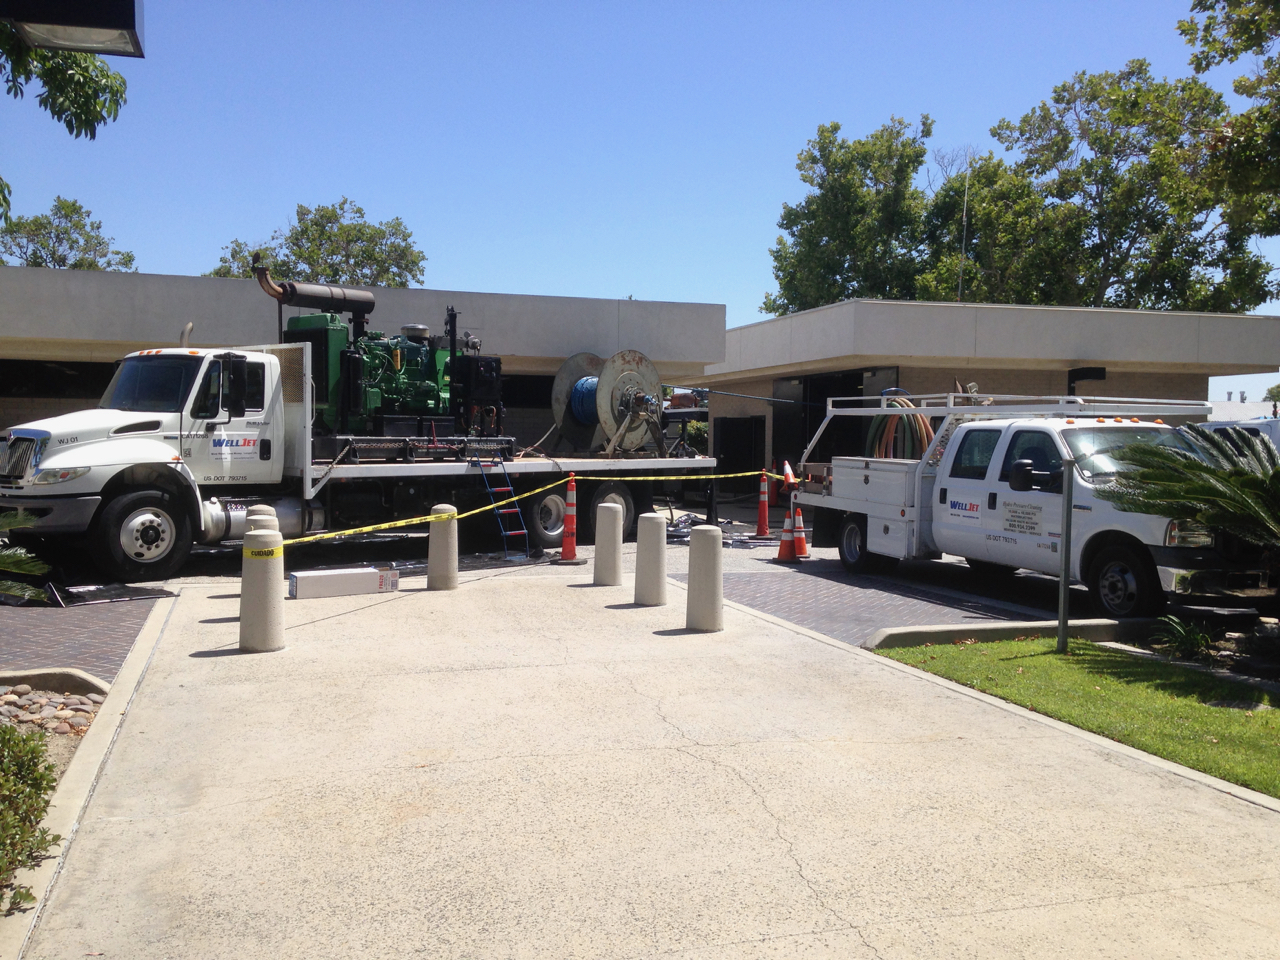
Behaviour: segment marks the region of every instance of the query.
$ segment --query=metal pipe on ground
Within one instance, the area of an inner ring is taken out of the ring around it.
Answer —
[[[593,584],[598,585],[613,586],[622,584],[622,571],[623,507],[619,504],[604,502],[597,506],[595,521],[595,557],[593,567]]]
[[[637,542],[635,592],[634,603],[644,606],[661,606],[667,603],[666,588],[667,584],[666,569],[666,519],[655,513],[647,513],[637,517]]]
[[[453,590],[458,588],[458,537],[456,515],[448,519],[431,522],[428,543],[428,590]],[[436,504],[431,510],[432,515],[445,514],[456,514],[456,508],[450,504]]]

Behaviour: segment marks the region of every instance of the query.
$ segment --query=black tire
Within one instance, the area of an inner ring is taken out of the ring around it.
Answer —
[[[984,576],[995,577],[1010,577],[1014,575],[1018,568],[1003,564],[971,558],[965,558],[967,565],[976,573]]]
[[[1126,544],[1115,544],[1102,548],[1094,559],[1087,574],[1087,584],[1094,609],[1098,616],[1113,619],[1139,618],[1157,616],[1164,607],[1166,599],[1153,563],[1145,551]]]
[[[614,502],[622,506],[624,511],[623,522],[623,540],[631,539],[634,534],[636,511],[632,496],[626,484],[616,480],[602,482],[591,498],[588,523],[594,543],[596,509],[602,502]],[[578,513],[579,529],[583,527],[581,513]]]
[[[545,549],[558,548],[562,546],[564,531],[565,501],[565,492],[563,487],[557,487],[525,499],[524,520],[529,533],[530,546]]]
[[[869,572],[874,566],[873,555],[866,551],[866,519],[859,516],[846,516],[842,521],[837,541],[839,557],[846,571],[857,574]]]
[[[102,572],[113,579],[126,583],[169,579],[180,569],[189,557],[193,545],[190,517],[175,495],[153,489],[125,493],[110,501],[102,511],[95,525],[93,540],[95,559]]]

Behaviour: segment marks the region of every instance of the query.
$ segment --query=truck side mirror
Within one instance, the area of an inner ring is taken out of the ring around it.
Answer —
[[[1032,460],[1025,459],[1012,462],[1009,481],[1010,489],[1015,492],[1027,492],[1033,490],[1033,473],[1034,465]]]
[[[223,405],[230,418],[243,418],[246,412],[247,376],[247,358],[239,356],[232,356],[224,362],[225,379],[223,395]]]

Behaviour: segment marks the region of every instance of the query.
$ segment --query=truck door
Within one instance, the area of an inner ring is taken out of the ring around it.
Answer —
[[[988,549],[984,526],[990,484],[988,478],[994,454],[1003,432],[997,428],[965,429],[959,440],[949,465],[936,482],[937,500],[934,506],[933,532],[935,541],[940,549],[947,553],[968,558],[987,559]]]
[[[269,377],[266,362],[251,359],[246,365],[247,381],[244,417],[231,417],[225,402],[227,366],[215,357],[209,361],[190,407],[191,427],[185,436],[184,455],[192,472],[201,484],[270,483],[280,480],[283,452],[277,440],[280,427],[270,415],[271,408],[268,386]]]
[[[1059,557],[1062,499],[1061,475],[1063,454],[1055,434],[1045,429],[1033,428],[1018,428],[1013,430],[1000,460],[1000,471],[993,486],[995,502],[986,519],[991,561],[1048,573],[1057,573],[1061,567]],[[1037,482],[1037,488],[1026,492],[1011,491],[1009,481],[1012,465],[1016,460],[1031,460],[1034,471],[1051,474],[1050,480]]]

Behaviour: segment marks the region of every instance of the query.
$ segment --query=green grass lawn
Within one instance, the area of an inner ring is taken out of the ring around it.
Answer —
[[[1145,659],[1082,641],[1072,641],[1066,657],[1054,653],[1056,638],[1032,638],[1021,640],[983,643],[975,642],[875,650],[879,654],[922,669],[1128,745],[1271,796],[1280,797],[1280,709],[1252,711],[1210,707],[1209,701],[1245,701],[1263,703],[1280,708],[1280,697],[1171,663]]]

